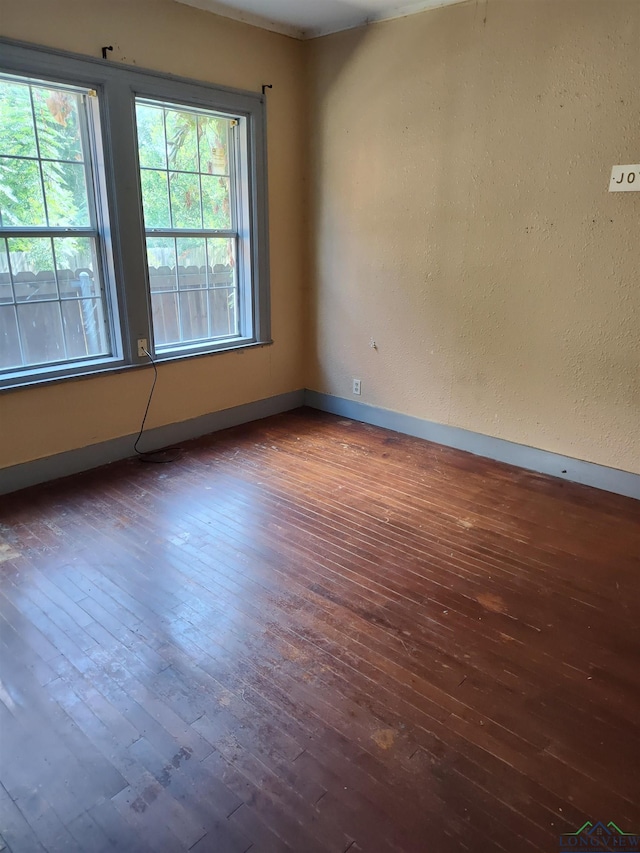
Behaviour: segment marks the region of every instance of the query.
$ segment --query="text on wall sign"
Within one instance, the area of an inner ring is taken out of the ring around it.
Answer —
[[[632,165],[613,165],[609,188],[609,192],[621,192],[640,191],[640,164]]]

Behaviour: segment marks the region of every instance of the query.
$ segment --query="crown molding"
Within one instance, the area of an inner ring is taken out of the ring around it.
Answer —
[[[423,12],[452,5],[457,5],[468,2],[473,0],[418,0],[413,2],[398,4],[389,3],[386,7],[377,13],[364,16],[355,17],[349,22],[344,22],[338,25],[308,29],[303,31],[302,39],[309,40],[376,23],[406,17]]]
[[[412,2],[398,4],[390,3],[375,14],[360,14],[338,23],[321,27],[304,28],[271,19],[268,17],[245,11],[216,0],[175,0],[178,2],[224,17],[299,40],[309,40],[360,27],[377,22],[404,17],[437,8],[472,1],[470,0],[419,0]]]
[[[303,29],[281,22],[275,21],[265,17],[227,5],[217,0],[175,0],[177,2],[233,20],[273,32],[300,40],[306,37]]]

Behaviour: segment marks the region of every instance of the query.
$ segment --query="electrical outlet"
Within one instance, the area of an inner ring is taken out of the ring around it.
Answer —
[[[353,394],[356,395],[361,395],[361,380],[359,379],[354,378],[353,381]]]
[[[142,358],[147,355],[148,347],[148,343],[147,339],[141,338],[137,340],[137,343],[138,357]]]

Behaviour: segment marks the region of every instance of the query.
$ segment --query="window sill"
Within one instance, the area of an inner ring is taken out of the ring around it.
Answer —
[[[100,364],[80,371],[59,375],[48,375],[40,374],[34,377],[22,376],[14,380],[3,380],[4,384],[0,385],[0,395],[16,390],[47,386],[62,382],[77,381],[107,375],[111,375],[149,367],[151,363],[147,358],[139,362],[131,364],[119,361]],[[209,357],[232,352],[242,352],[247,349],[260,348],[273,345],[273,340],[267,341],[248,341],[235,342],[227,347],[211,350],[163,353],[153,357],[157,367],[165,364]]]

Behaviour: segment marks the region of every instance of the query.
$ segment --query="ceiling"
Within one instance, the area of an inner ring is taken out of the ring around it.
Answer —
[[[432,8],[465,1],[462,0],[393,0],[177,0],[179,2],[300,39],[312,38],[350,28],[374,21],[403,16]]]

